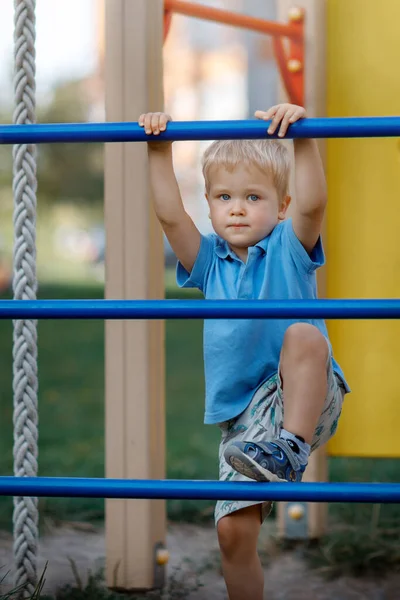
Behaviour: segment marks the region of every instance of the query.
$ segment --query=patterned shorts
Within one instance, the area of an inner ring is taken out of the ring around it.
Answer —
[[[257,390],[247,408],[237,417],[225,422],[217,424],[221,430],[222,436],[219,448],[219,479],[227,481],[253,481],[233,470],[223,457],[226,445],[233,441],[248,441],[260,439],[268,441],[278,437],[283,424],[283,392],[280,377],[276,374],[261,385]],[[335,433],[342,408],[345,391],[342,380],[333,372],[331,354],[327,364],[328,390],[323,411],[317,426],[310,450],[314,450],[328,441]],[[268,516],[272,507],[272,502],[254,501],[218,501],[215,508],[215,524],[224,516],[241,509],[256,504],[262,504],[261,510],[262,521]]]

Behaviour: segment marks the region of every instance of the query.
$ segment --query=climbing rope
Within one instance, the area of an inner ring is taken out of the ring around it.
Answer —
[[[36,321],[28,320],[14,320],[13,351],[14,432],[14,475],[20,477],[37,476],[37,441],[38,437],[37,392],[38,385],[37,374],[37,334]],[[36,150],[34,145],[20,144],[13,147],[14,239],[14,265],[13,282],[14,300],[35,299],[37,286],[36,273]],[[14,0],[14,54],[15,64],[14,85],[15,107],[13,118],[14,124],[30,124],[35,122],[35,8],[36,0]],[[38,519],[37,498],[15,497],[13,518],[14,538],[15,582],[17,586],[25,586],[24,595],[28,596],[32,595],[37,581],[36,556],[38,533]]]

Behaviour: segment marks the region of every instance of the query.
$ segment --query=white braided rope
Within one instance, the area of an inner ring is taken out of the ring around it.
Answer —
[[[31,320],[15,320],[14,325],[13,350],[14,432],[14,476],[37,476],[37,441],[38,437],[37,392],[38,387],[37,372],[37,335],[36,322]],[[20,300],[36,298],[37,283],[36,278],[36,150],[34,145],[19,144],[13,147],[14,170],[13,177],[14,207],[14,275],[13,282],[14,298]],[[30,124],[35,122],[35,6],[36,0],[14,0],[14,38],[15,70],[14,81],[15,109],[13,118],[14,124]],[[36,558],[38,531],[37,498],[15,497],[13,513],[14,539],[15,581],[17,586],[25,585],[24,596],[32,595],[37,581]]]

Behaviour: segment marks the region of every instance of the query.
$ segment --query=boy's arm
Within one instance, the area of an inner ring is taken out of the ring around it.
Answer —
[[[317,242],[321,232],[322,223],[327,202],[327,195],[326,182],[323,167],[316,140],[312,139],[294,139],[295,168],[295,202],[292,216],[293,228],[298,238],[309,254]]]
[[[196,260],[200,245],[201,234],[184,208],[173,167],[172,144],[168,142],[148,142],[148,150],[150,182],[155,212],[176,256],[186,270],[190,273]],[[146,113],[139,118],[139,124],[145,128],[146,133],[157,135],[166,128],[169,117],[163,113]]]
[[[327,202],[327,194],[325,177],[323,167],[316,140],[315,139],[294,139],[295,170],[295,190],[296,200],[294,204],[292,218],[294,231],[307,252],[311,252],[319,238],[325,209]],[[273,134],[279,127],[278,137],[284,137],[290,124],[307,116],[303,107],[290,104],[282,104],[272,107],[267,112],[257,111],[256,116],[265,120],[273,119],[267,133]]]

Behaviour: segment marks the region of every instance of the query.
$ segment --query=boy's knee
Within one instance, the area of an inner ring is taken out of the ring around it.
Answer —
[[[257,548],[257,542],[261,524],[261,514],[259,505],[255,505],[249,508],[253,510],[243,509],[221,518],[217,525],[218,539],[221,551],[225,559],[229,560],[245,558],[253,555]]]
[[[286,330],[283,343],[283,356],[287,353],[295,354],[300,360],[312,356],[314,359],[319,358],[326,363],[329,353],[328,344],[326,339],[316,326],[306,323],[295,323]]]

